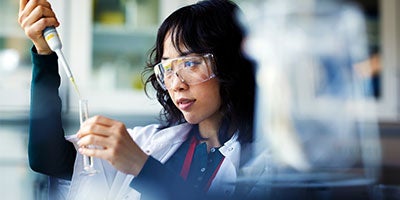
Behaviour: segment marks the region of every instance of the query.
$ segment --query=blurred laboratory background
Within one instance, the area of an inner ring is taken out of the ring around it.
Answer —
[[[286,144],[293,147],[288,150],[293,157],[281,156],[281,162],[299,171],[312,167],[333,167],[325,164],[328,160],[348,166],[352,163],[362,161],[365,168],[373,166],[376,171],[363,170],[364,175],[373,177],[374,185],[397,188],[400,183],[400,92],[400,0],[358,0],[338,1],[320,0],[320,2],[333,2],[339,9],[341,20],[334,21],[338,25],[346,21],[346,7],[340,5],[352,5],[358,8],[355,23],[360,29],[341,32],[338,26],[322,27],[317,37],[331,31],[337,36],[343,34],[348,39],[360,39],[364,57],[353,64],[351,73],[357,73],[357,79],[365,83],[361,101],[355,93],[351,93],[351,105],[334,103],[330,110],[314,115],[308,112],[307,108],[298,105],[312,97],[318,101],[313,110],[318,110],[318,104],[326,109],[326,91],[336,97],[344,87],[327,87],[337,82],[356,84],[353,80],[329,78],[336,71],[327,69],[324,80],[320,77],[311,77],[307,63],[314,65],[314,59],[304,60],[297,57],[289,62],[281,63],[268,60],[264,63],[283,66],[301,63],[294,73],[297,78],[285,77],[300,82],[311,80],[325,81],[328,91],[317,85],[314,92],[318,95],[303,95],[301,87],[289,88],[273,85],[286,78],[265,83],[265,78],[271,78],[271,73],[279,77],[281,73],[272,68],[267,69],[268,76],[258,76],[259,89],[263,90],[262,84],[270,89],[294,89],[290,94],[282,93],[268,101],[272,94],[259,91],[258,108],[267,100],[269,103],[266,111],[276,112],[285,117],[289,112],[295,120],[284,130],[274,129],[274,123],[267,127],[258,127],[257,130],[275,130],[290,133],[295,129],[304,134],[323,130],[327,132],[337,130],[332,128],[326,129],[326,123],[318,123],[319,127],[314,127],[315,118],[329,120],[335,116],[341,120],[332,120],[333,126],[337,125],[342,127],[340,134],[320,135],[318,143],[327,140],[352,144],[357,143],[360,147],[346,150],[357,152],[361,159],[355,161],[352,153],[349,157],[341,158],[340,145],[326,151],[332,154],[337,153],[338,157],[329,157],[302,162],[302,157],[295,144],[286,137]],[[62,1],[50,0],[61,24],[58,31],[63,43],[63,50],[81,92],[89,101],[89,111],[91,115],[100,114],[124,121],[128,127],[158,122],[158,115],[161,108],[155,98],[153,91],[148,91],[150,99],[144,92],[141,74],[155,41],[157,29],[163,19],[179,7],[196,2],[196,0],[77,0]],[[28,166],[27,149],[31,70],[30,50],[33,45],[24,34],[17,22],[19,2],[14,0],[0,0],[0,176],[0,199],[21,200],[46,199],[47,187],[47,177],[32,171]],[[259,5],[266,5],[265,10],[277,17],[282,15],[282,4],[274,4],[272,0],[234,0],[247,12],[252,12],[253,16],[243,17],[244,26],[249,29],[249,43],[246,49],[256,61],[263,64],[263,55],[274,49],[255,45],[259,36],[254,31],[261,33],[266,30],[254,28],[260,18],[267,15],[254,15],[262,13]],[[63,71],[59,71],[63,80],[61,84],[60,93],[63,103],[64,123],[67,134],[73,134],[78,130],[79,122],[77,111],[78,99]],[[287,56],[300,54],[310,55],[315,53],[301,48],[304,43],[292,39],[293,46],[282,46],[282,51],[298,47],[297,51],[287,52]],[[267,141],[259,145],[271,146],[271,151],[277,150],[274,155],[286,155],[274,147],[276,140],[268,136],[259,136],[260,141]],[[285,25],[295,25],[294,29],[283,28],[278,30],[296,31],[301,25],[284,20]],[[365,118],[369,122],[367,126],[359,126],[355,129],[349,122],[364,122]],[[286,103],[297,108],[289,111],[270,108],[285,107]],[[308,142],[309,135],[299,139],[299,149]],[[296,3],[308,5],[319,0],[303,0]],[[285,173],[273,180],[278,182],[283,178],[292,179]],[[275,116],[258,114],[257,119],[268,119]],[[266,69],[259,63],[257,73],[264,74]],[[312,157],[312,148],[308,148],[302,153]],[[334,108],[348,106],[355,109],[338,110]],[[279,98],[290,98],[298,100],[292,103]],[[303,114],[313,115],[304,123]],[[299,31],[296,38],[289,35],[291,39],[304,37]],[[373,142],[362,140],[366,134]],[[315,96],[324,97],[323,104]],[[265,42],[277,42],[270,40],[261,40],[261,45]],[[356,112],[350,118],[347,112]],[[275,33],[266,31],[264,36]],[[273,38],[281,42],[285,38]],[[297,79],[300,77],[309,77],[309,79]],[[268,28],[268,22],[262,21]],[[361,35],[354,37],[361,30]],[[297,86],[303,84],[289,83]],[[260,149],[257,154],[264,153]],[[353,92],[358,89],[350,88]],[[347,48],[350,53],[353,49]]]

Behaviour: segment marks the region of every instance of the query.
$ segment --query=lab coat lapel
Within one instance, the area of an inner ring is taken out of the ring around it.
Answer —
[[[192,125],[188,124],[184,124],[171,128],[165,129],[155,134],[152,140],[149,144],[145,145],[145,152],[152,156],[156,159],[160,161],[161,163],[165,163],[176,151],[182,143],[186,140],[191,129]]]
[[[186,139],[188,134],[191,129],[191,124],[182,124],[174,127],[164,129],[156,132],[152,136],[144,138],[145,137],[140,137],[144,134],[152,134],[150,133],[144,133],[133,130],[130,133],[132,137],[142,149],[144,152],[158,160],[162,163],[165,163],[173,154]],[[125,174],[118,171],[116,175],[110,190],[108,197],[108,199],[139,199],[141,194],[136,191],[128,186],[134,177],[134,176]],[[150,131],[145,128],[139,131]]]
[[[241,148],[240,144],[237,140],[238,136],[238,132],[236,132],[231,139],[226,142],[219,150],[225,157],[225,158],[219,170],[210,187],[209,192],[211,194],[216,193],[220,194],[229,195],[233,193],[235,189],[235,183],[237,176],[237,171],[239,167],[240,161],[240,156]]]

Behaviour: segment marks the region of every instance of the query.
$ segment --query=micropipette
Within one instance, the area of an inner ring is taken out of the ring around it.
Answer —
[[[50,26],[52,27],[46,27],[43,32],[43,35],[49,46],[51,50],[55,52],[60,60],[61,64],[63,67],[68,78],[69,78],[78,94],[79,98],[81,97],[80,93],[76,84],[74,78],[67,62],[61,49],[62,49],[62,44],[58,34],[55,28],[56,27]]]

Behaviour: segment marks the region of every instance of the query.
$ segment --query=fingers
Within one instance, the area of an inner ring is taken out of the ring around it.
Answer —
[[[106,160],[110,161],[111,159],[115,159],[116,151],[120,151],[121,147],[126,145],[121,145],[121,141],[118,142],[115,138],[110,137],[106,137],[99,135],[90,134],[83,137],[79,139],[77,143],[79,147],[78,151],[82,154],[89,156],[97,157]]]
[[[109,126],[101,125],[103,124],[84,122],[86,123],[82,124],[78,132],[78,138],[81,138],[91,134],[106,136],[111,134],[109,132],[108,134],[110,128]]]
[[[80,130],[78,133],[78,137],[83,137],[89,134],[95,134],[107,136],[124,133],[126,132],[126,128],[124,124],[118,121],[113,120],[102,116],[94,116],[85,121],[82,125]]]
[[[45,0],[20,0],[20,5],[18,18],[18,22],[25,33],[32,41],[36,47],[39,54],[45,54],[52,53],[46,42],[44,38],[42,33],[46,26],[51,26],[58,27],[59,23],[56,17],[54,12],[51,7],[50,3]]]
[[[118,121],[113,120],[102,116],[96,116],[91,118],[90,118],[83,123],[80,129],[77,134],[79,141],[78,145],[81,146],[93,145],[97,145],[105,147],[109,146],[113,146],[120,141],[131,139],[129,133],[128,133],[124,124]]]
[[[26,3],[27,5],[28,0],[20,0],[19,5],[19,12],[20,12],[25,9]]]
[[[85,121],[78,133],[79,142],[78,143],[79,148],[78,151],[82,154],[99,158],[107,161],[117,169],[125,173],[136,175],[141,171],[148,157],[135,142],[131,137],[126,129],[125,125],[123,123],[101,116],[95,116]],[[91,148],[94,146],[98,148]]]
[[[24,6],[23,3],[20,2],[19,16],[20,18],[23,17],[23,18],[29,16],[29,15],[35,7],[39,6],[43,6],[44,2],[42,2],[35,0],[30,0],[32,1],[27,0]]]
[[[111,146],[107,147],[99,148],[87,148],[84,146],[80,146],[78,150],[83,155],[96,157],[101,159],[106,160],[117,169],[125,173],[135,175],[139,174],[145,163],[148,158],[148,155],[144,153],[136,143],[135,143],[130,137],[116,143],[112,142]],[[80,143],[81,141],[77,142]],[[94,136],[99,137],[100,136]]]
[[[49,22],[47,24],[43,24],[44,27],[52,25],[55,25],[55,23],[59,23],[58,22],[53,11],[50,7],[40,6],[36,6],[38,7],[34,7],[32,11],[30,11],[28,17],[23,18],[21,22],[21,25],[24,26],[33,24],[39,21],[42,21],[42,23],[45,21]],[[49,19],[47,20],[44,19]]]
[[[105,149],[108,147],[113,145],[113,140],[108,137],[101,135],[90,134],[80,138],[79,139],[77,143],[79,147],[85,147],[83,148],[94,146],[99,147],[103,147],[101,148]]]
[[[101,124],[107,126],[111,126],[116,123],[117,123],[117,121],[106,117],[97,115],[97,116],[92,117],[85,121],[85,123],[92,123]]]
[[[29,38],[33,39],[37,39],[43,37],[43,31],[46,27],[51,26],[57,27],[59,25],[58,20],[57,22],[55,18],[48,18],[39,17],[35,18],[30,18],[23,22],[22,25],[23,26],[25,30],[25,33]],[[25,25],[28,24],[30,25]]]
[[[26,29],[34,25],[34,24],[38,24],[42,26],[42,30],[47,26],[58,26],[58,22],[56,17],[55,14],[51,8],[51,6],[47,1],[41,2],[34,1],[30,1],[23,10],[20,11],[18,20],[22,28]]]

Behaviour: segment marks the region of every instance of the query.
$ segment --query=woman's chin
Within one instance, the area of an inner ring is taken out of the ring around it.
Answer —
[[[198,118],[193,117],[184,115],[184,117],[187,123],[192,124],[199,124],[200,122]]]

